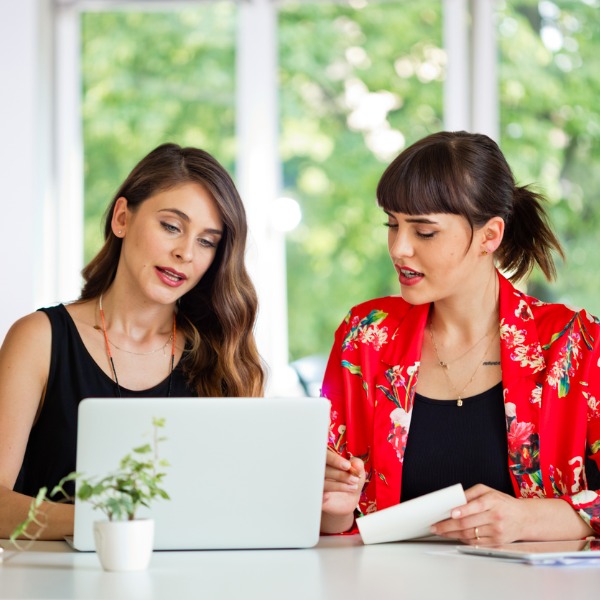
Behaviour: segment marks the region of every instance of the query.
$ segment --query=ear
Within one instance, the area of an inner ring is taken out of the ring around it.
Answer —
[[[505,225],[504,220],[500,217],[493,217],[478,231],[478,235],[480,238],[480,246],[482,250],[489,254],[493,253],[500,245],[502,241],[505,229]]]
[[[115,236],[121,238],[125,236],[126,227],[129,215],[127,198],[123,197],[119,197],[115,203],[113,210],[111,222],[111,228]]]

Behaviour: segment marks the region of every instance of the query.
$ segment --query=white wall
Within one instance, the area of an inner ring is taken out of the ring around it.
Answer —
[[[47,149],[49,142],[50,107],[48,90],[50,78],[50,34],[49,19],[43,17],[49,6],[48,0],[32,0],[4,1],[0,2],[0,132],[0,177],[2,193],[0,213],[3,222],[0,249],[2,260],[2,282],[0,292],[0,341],[14,320],[35,309],[41,298],[41,264],[43,229],[42,215],[45,198],[49,190],[50,154]]]

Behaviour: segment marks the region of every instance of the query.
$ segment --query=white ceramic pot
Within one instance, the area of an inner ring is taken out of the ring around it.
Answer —
[[[147,568],[153,551],[154,531],[154,521],[150,519],[138,519],[129,521],[94,521],[94,535],[96,551],[104,570],[109,571],[128,571],[143,570]]]

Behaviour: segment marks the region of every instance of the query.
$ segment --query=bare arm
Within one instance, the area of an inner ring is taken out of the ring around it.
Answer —
[[[0,350],[0,538],[7,538],[18,524],[26,517],[31,498],[12,491],[22,464],[28,439],[42,399],[48,378],[51,349],[51,326],[46,315],[38,312],[29,315],[16,322],[8,332]],[[48,525],[40,539],[57,539],[73,532],[73,506],[48,504],[41,508],[43,513],[48,513]]]

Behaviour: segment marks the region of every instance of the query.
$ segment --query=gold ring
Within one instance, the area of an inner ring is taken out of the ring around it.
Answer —
[[[474,529],[475,533],[475,537],[478,541],[480,538],[478,531],[478,527],[475,527]]]

